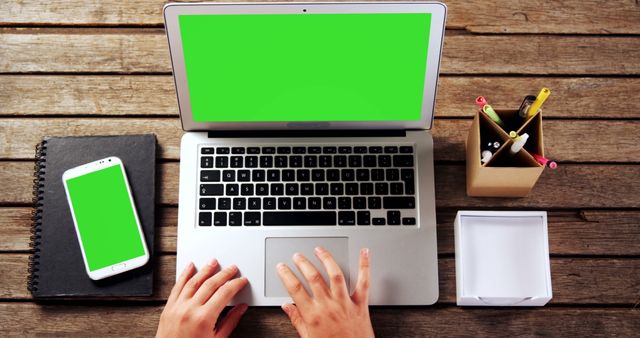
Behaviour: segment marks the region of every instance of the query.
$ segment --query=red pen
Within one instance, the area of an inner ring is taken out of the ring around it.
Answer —
[[[537,162],[544,166],[548,166],[551,169],[556,169],[557,167],[557,163],[554,161],[552,161],[540,155],[536,154],[532,154],[532,155]]]
[[[482,96],[478,96],[475,101],[475,102],[480,108],[481,109],[486,105],[488,104],[486,99]]]

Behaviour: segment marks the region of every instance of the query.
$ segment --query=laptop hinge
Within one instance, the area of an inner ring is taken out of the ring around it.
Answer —
[[[308,138],[311,137],[372,137],[406,137],[406,130],[399,129],[395,130],[341,130],[261,130],[251,131],[245,130],[241,131],[221,130],[208,132],[208,138],[279,138],[302,137]]]

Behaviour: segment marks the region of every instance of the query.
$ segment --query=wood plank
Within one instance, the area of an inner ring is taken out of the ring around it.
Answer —
[[[0,75],[3,90],[0,93],[0,115],[14,116],[43,115],[90,115],[119,116],[132,115],[143,116],[166,115],[179,116],[173,80],[170,75],[112,76],[80,76]],[[544,106],[544,118],[640,118],[640,109],[634,104],[629,104],[628,98],[640,91],[640,78],[628,78],[579,77],[573,78],[549,77],[517,77],[449,76],[440,76],[436,107],[436,117],[469,117],[474,111],[473,98],[481,94],[487,97],[495,107],[516,109],[525,95],[534,93],[543,86],[550,87],[554,93]]]
[[[586,211],[548,211],[549,250],[552,255],[627,255],[636,256],[640,255],[640,248],[637,244],[640,240],[640,211],[633,211],[584,210]],[[29,248],[29,242],[31,219],[31,208],[26,207],[0,208],[0,238],[4,239],[0,244],[0,251],[18,251],[27,252]],[[159,215],[156,230],[156,250],[161,253],[176,253],[176,247],[177,207],[164,207],[159,209]],[[438,250],[440,254],[450,255],[454,253],[453,222],[456,214],[455,210],[445,209],[436,210],[438,225]]]
[[[179,159],[180,138],[182,134],[179,118],[111,118],[107,119],[91,118],[5,118],[0,121],[0,159],[32,159],[34,155],[34,146],[46,136],[114,135],[127,134],[156,133],[159,142],[161,159]],[[612,120],[594,121],[579,121],[547,120],[544,124],[544,140],[546,156],[561,162],[636,162],[640,155],[640,147],[634,134],[640,127],[640,121],[618,121]],[[459,120],[436,119],[433,129],[435,161],[465,161],[465,143],[472,120]],[[474,113],[471,109],[469,117]]]
[[[546,35],[542,36],[520,35],[507,36],[503,35],[479,36],[452,31],[445,38],[441,74],[534,74],[611,75],[615,74],[634,75],[640,74],[640,39],[632,37],[568,36]],[[9,73],[53,72],[111,72],[120,73],[171,72],[166,37],[162,29],[150,29],[140,30],[128,29],[80,31],[76,29],[38,30],[33,29],[21,30],[6,28],[0,31],[0,72]]]
[[[640,187],[636,182],[640,172],[640,165],[583,165],[565,164],[553,171],[548,170],[544,172],[531,193],[525,198],[472,198],[466,196],[465,178],[465,167],[461,164],[435,164],[436,206],[442,208],[484,208],[490,205],[493,209],[510,208],[564,209],[598,208],[640,208]],[[30,204],[32,188],[31,175],[33,165],[29,162],[12,162],[0,161],[0,181],[8,184],[6,192],[0,196],[0,204]],[[179,173],[179,163],[172,162],[159,164],[160,180],[158,191],[159,204],[177,205]]]
[[[640,259],[551,258],[551,265],[553,295],[552,304],[634,304],[640,292],[640,281],[637,277],[640,273]],[[0,272],[4,278],[0,283],[0,299],[31,299],[26,287],[27,265],[28,254],[1,254]],[[175,281],[175,255],[162,255],[156,256],[155,287],[153,300],[166,300]],[[440,258],[439,262],[440,296],[439,303],[455,303],[456,296],[455,267],[455,260],[451,258]],[[372,265],[375,269],[375,251],[372,255]],[[148,298],[135,298],[139,300],[151,300]]]
[[[448,9],[447,27],[466,30],[478,33],[559,33],[582,34],[588,33],[603,34],[640,34],[640,29],[637,24],[640,19],[637,2],[629,1],[619,1],[609,2],[605,5],[599,1],[565,0],[554,2],[553,6],[543,0],[521,1],[516,2],[505,0],[488,2],[480,1],[451,0],[446,2]],[[88,3],[77,0],[66,0],[51,2],[33,1],[7,1],[0,4],[0,25],[163,25],[162,10],[165,0],[147,0],[132,2],[112,0]]]

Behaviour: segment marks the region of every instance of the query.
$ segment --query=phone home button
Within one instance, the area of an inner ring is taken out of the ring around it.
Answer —
[[[112,271],[119,271],[125,268],[126,267],[126,263],[122,263],[117,265],[112,266]]]

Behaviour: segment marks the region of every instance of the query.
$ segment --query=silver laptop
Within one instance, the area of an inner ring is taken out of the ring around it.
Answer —
[[[446,13],[443,3],[186,3],[166,5],[164,14],[184,135],[181,142],[177,260],[178,275],[191,260],[199,267],[215,257],[223,267],[235,263],[251,283],[233,300],[259,306],[280,305],[291,300],[277,277],[275,265],[282,261],[293,267],[292,255],[297,252],[307,255],[322,272],[322,266],[313,254],[313,248],[320,245],[331,251],[344,272],[351,291],[356,285],[359,248],[368,247],[371,253],[371,305],[429,305],[438,299],[438,286],[432,124]]]

